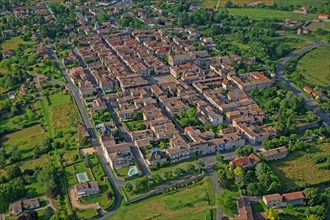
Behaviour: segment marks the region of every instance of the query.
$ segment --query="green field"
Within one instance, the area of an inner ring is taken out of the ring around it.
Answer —
[[[321,46],[311,51],[302,57],[298,62],[297,68],[296,71],[297,71],[304,75],[306,81],[310,84],[316,86],[329,87],[330,85],[330,62],[329,64],[330,56],[330,51],[329,47],[323,46]]]
[[[280,6],[288,6],[292,5],[296,6],[300,5],[301,6],[318,6],[322,4],[327,2],[327,0],[231,0],[234,4],[238,5],[242,5],[251,3],[260,2],[266,5],[271,5],[275,3]],[[217,5],[218,1],[219,0],[204,0],[203,2],[203,6],[206,8],[213,8]],[[228,0],[220,0],[219,5],[220,7],[224,7],[227,1]]]
[[[320,157],[330,157],[330,150],[329,152],[330,145],[328,142],[323,144],[315,145],[304,152],[305,151],[298,151],[290,153],[286,158],[276,161],[269,162],[268,164],[280,179],[282,183],[285,190],[289,189],[293,190],[298,187],[302,187],[311,184],[320,184],[329,181],[329,176],[330,174],[328,170],[321,168],[326,163],[315,164],[313,160]]]
[[[322,4],[327,2],[329,0],[274,0],[274,2],[280,6],[288,6],[293,5],[298,6],[296,5],[305,6],[318,6]]]
[[[260,1],[252,0],[232,0],[233,3],[237,5],[242,5],[251,3],[256,2],[261,2],[267,5],[271,5],[273,4],[273,0],[258,0]],[[218,0],[204,0],[204,2],[203,3],[205,8],[212,8],[216,6],[218,2]],[[228,0],[220,0],[219,5],[219,7],[224,7],[227,1]]]
[[[280,20],[284,20],[288,18],[296,20],[309,20],[318,16],[315,14],[309,14],[305,15],[303,14],[294,13],[290,11],[284,11],[267,9],[253,8],[227,8],[224,10],[228,10],[230,14],[243,16],[247,16],[251,19],[259,20],[264,19],[270,19],[275,18]]]
[[[206,215],[210,212],[210,209],[215,209],[215,199],[213,187],[211,179],[207,176],[200,182],[190,186],[183,188],[178,192],[167,193],[165,194],[152,197],[133,204],[127,205],[122,204],[118,210],[110,217],[113,219],[131,219],[133,215],[135,219],[197,219],[206,219]],[[210,205],[206,198],[208,193],[210,200]]]
[[[34,125],[36,126],[29,127],[16,132],[5,135],[1,141],[5,147],[7,153],[11,152],[10,151],[10,146],[14,145],[18,145],[18,149],[22,150],[23,154],[23,158],[25,158],[29,157],[33,155],[33,151],[34,146],[39,145],[41,144],[46,136],[45,132],[44,131],[41,127],[40,125]]]

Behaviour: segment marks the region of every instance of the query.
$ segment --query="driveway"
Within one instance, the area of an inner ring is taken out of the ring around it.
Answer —
[[[71,187],[67,190],[69,191],[69,195],[71,203],[74,208],[81,209],[95,208],[96,209],[100,208],[101,207],[97,204],[83,204],[79,203],[75,193],[75,191],[74,187]]]

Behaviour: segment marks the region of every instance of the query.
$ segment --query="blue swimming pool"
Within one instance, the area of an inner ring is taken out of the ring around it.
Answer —
[[[133,166],[129,168],[128,175],[131,176],[132,176],[138,173],[138,170],[136,166]]]
[[[80,173],[76,174],[78,182],[82,183],[83,182],[87,182],[89,180],[86,172],[82,172],[84,173]]]

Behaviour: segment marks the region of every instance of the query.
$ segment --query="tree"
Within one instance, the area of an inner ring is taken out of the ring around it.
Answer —
[[[133,185],[131,183],[127,183],[124,188],[125,188],[126,191],[130,193],[131,193],[133,189]]]
[[[191,173],[195,172],[195,166],[191,163],[190,162],[187,166],[187,171]]]
[[[10,179],[14,179],[22,175],[22,171],[21,170],[18,166],[19,165],[14,164],[16,165],[13,165],[9,167],[8,166],[7,173],[7,178]]]
[[[89,154],[88,153],[85,157],[85,163],[86,167],[91,168],[93,167],[93,163],[91,159]]]
[[[142,191],[146,190],[149,186],[149,180],[147,176],[140,178],[136,180],[136,182],[135,186],[138,191]]]
[[[311,137],[313,133],[313,131],[311,130],[306,130],[304,135],[307,137]]]
[[[50,219],[50,218],[54,213],[53,209],[52,208],[48,206],[45,210],[44,213],[45,220],[46,219]]]
[[[159,185],[162,181],[162,179],[160,175],[158,174],[154,174],[153,176],[152,174],[152,179],[155,185]]]
[[[221,169],[217,171],[217,178],[220,185],[225,188],[228,186],[228,178],[226,170],[222,169]]]
[[[33,210],[34,211],[29,211],[27,214],[27,219],[30,220],[38,220],[38,213],[37,212]]]
[[[218,153],[216,155],[216,160],[219,162],[223,163],[224,161],[224,156],[222,154]]]
[[[179,167],[174,170],[176,171],[174,171],[177,176],[182,176],[184,174],[184,170],[181,168]]]
[[[306,188],[303,192],[307,201],[308,205],[313,206],[314,206],[320,203],[321,201],[321,199],[319,195],[318,194],[318,190],[315,188]]]
[[[253,148],[249,145],[247,145],[242,148],[238,148],[235,150],[235,154],[238,156],[247,156],[252,153],[253,153]]]
[[[279,214],[278,213],[277,211],[271,208],[269,208],[266,212],[266,216],[268,220],[274,220],[278,219]]]
[[[167,180],[171,180],[173,178],[173,174],[172,171],[168,171],[164,173],[164,175],[166,179]]]
[[[198,167],[200,171],[205,167],[205,164],[203,160],[199,159],[197,162]]]

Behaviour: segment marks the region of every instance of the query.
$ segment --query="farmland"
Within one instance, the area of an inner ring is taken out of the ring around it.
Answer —
[[[155,196],[151,198],[135,203],[128,205],[123,205],[116,211],[112,217],[114,219],[130,219],[134,215],[135,219],[150,219],[156,217],[159,219],[204,219],[208,212],[209,214],[211,209],[215,208],[214,204],[215,202],[214,193],[212,183],[210,177],[205,177],[202,181],[191,186],[181,189],[177,192],[169,193],[162,195]],[[208,194],[210,201],[210,205],[206,198]]]
[[[298,187],[302,187],[307,185],[320,184],[325,182],[329,180],[329,171],[322,166],[326,165],[325,163],[315,164],[315,160],[320,157],[329,157],[330,155],[329,148],[330,144],[328,143],[321,144],[315,145],[311,147],[305,151],[296,151],[291,153],[284,159],[270,162],[269,165],[280,179],[282,183],[285,190],[292,190]]]

